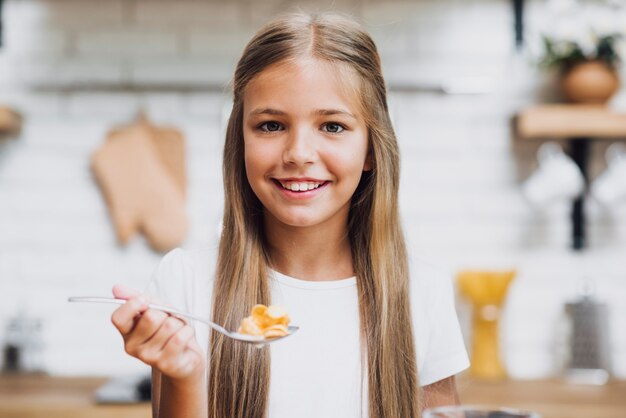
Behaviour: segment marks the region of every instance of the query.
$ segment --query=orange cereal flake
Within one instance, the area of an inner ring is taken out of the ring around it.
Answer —
[[[252,308],[250,316],[246,317],[242,320],[241,325],[238,330],[239,333],[254,336],[261,336],[265,338],[275,338],[288,335],[288,326],[290,319],[285,308],[273,305],[268,307],[261,304],[257,304]]]

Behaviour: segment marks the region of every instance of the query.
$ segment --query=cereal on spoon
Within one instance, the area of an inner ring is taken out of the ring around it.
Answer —
[[[268,307],[261,304],[257,304],[252,308],[251,315],[243,319],[238,331],[241,334],[249,335],[268,339],[286,336],[289,334],[288,327],[290,320],[286,310],[282,307],[273,305]]]

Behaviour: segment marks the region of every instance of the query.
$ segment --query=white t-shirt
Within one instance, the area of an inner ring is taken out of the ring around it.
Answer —
[[[333,281],[314,282],[296,279],[272,270],[271,275],[271,288],[272,304],[284,306],[289,313],[292,324],[301,327],[298,332],[286,339],[270,344],[271,360],[269,406],[268,418],[333,418],[358,418],[367,416],[367,381],[364,382],[364,396],[361,398],[361,369],[357,288],[355,277]],[[411,301],[419,380],[421,386],[430,384],[455,374],[467,368],[469,363],[454,306],[452,287],[449,277],[426,263],[415,261],[411,267]],[[217,256],[217,247],[191,250],[175,249],[164,256],[154,274],[146,293],[167,304],[202,317],[211,318],[211,299],[214,272]],[[208,327],[200,323],[193,323],[199,344],[207,352],[209,337]]]

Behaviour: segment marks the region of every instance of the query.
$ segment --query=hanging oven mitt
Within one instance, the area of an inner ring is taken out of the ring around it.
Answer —
[[[0,105],[0,140],[16,137],[20,134],[22,126],[22,115],[15,110],[9,107]]]
[[[177,145],[158,146],[159,142],[167,140],[167,136],[155,134],[155,128],[144,120],[140,120],[130,126],[110,132],[104,144],[92,155],[92,169],[106,199],[119,242],[124,245],[139,231],[143,232],[152,248],[157,251],[166,251],[179,245],[185,238],[188,224],[185,206],[184,177],[184,165],[174,156],[170,158],[163,158],[159,151],[182,145],[182,135]]]
[[[184,195],[186,195],[186,181],[185,154],[185,146],[184,137],[181,131],[173,127],[165,126],[157,126],[150,122],[146,114],[141,110],[132,124],[118,127],[110,131],[108,137],[114,137],[126,130],[140,127],[146,130],[158,152],[159,157],[173,179]]]

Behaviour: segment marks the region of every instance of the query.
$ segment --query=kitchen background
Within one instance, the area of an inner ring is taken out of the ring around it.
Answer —
[[[124,353],[120,338],[109,321],[110,306],[70,305],[65,301],[71,295],[108,295],[113,284],[120,282],[142,289],[161,255],[152,251],[140,235],[125,247],[118,246],[104,200],[90,170],[90,157],[113,127],[131,122],[141,109],[157,124],[174,125],[185,133],[188,183],[187,206],[191,229],[183,246],[189,248],[215,243],[222,205],[221,160],[224,109],[229,105],[227,85],[239,53],[255,29],[277,13],[292,9],[295,2],[276,0],[207,1],[203,0],[6,0],[3,7],[3,44],[0,50],[0,104],[12,106],[25,116],[21,137],[0,144],[0,345],[6,341],[9,321],[20,313],[40,319],[40,363],[46,372],[57,375],[123,375],[145,370],[144,366]],[[528,61],[528,53],[515,51],[511,1],[497,0],[430,0],[412,1],[336,0],[297,3],[305,10],[342,10],[354,15],[368,27],[378,44],[390,90],[390,103],[403,158],[401,193],[402,216],[413,251],[454,273],[465,268],[517,269],[518,274],[510,290],[502,324],[502,350],[510,375],[516,378],[540,378],[558,375],[564,304],[578,296],[583,278],[592,279],[595,296],[608,304],[613,375],[626,379],[626,204],[607,209],[587,201],[589,246],[579,253],[570,249],[570,202],[560,202],[541,212],[531,209],[520,192],[520,184],[535,170],[538,143],[512,140],[509,119],[523,107],[555,98],[550,76]],[[534,23],[542,19],[545,1],[526,1],[527,39]],[[594,178],[606,168],[603,143],[593,144],[590,177]],[[417,90],[438,84],[479,94],[446,93]],[[626,94],[623,90],[610,104],[617,109],[626,110]],[[466,331],[470,312],[459,297],[459,312]]]

